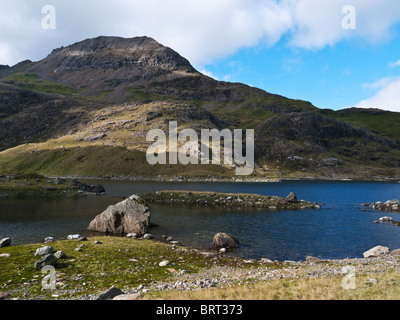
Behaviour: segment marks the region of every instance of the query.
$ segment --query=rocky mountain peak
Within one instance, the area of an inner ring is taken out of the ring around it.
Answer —
[[[118,69],[124,67],[129,67],[133,69],[140,69],[146,67],[160,69],[168,71],[175,71],[196,72],[187,60],[171,49],[162,45],[153,39],[148,37],[123,38],[119,37],[109,37],[101,36],[96,38],[82,41],[66,47],[55,49],[45,60],[54,60],[56,71],[71,70],[94,69]]]
[[[127,88],[148,86],[156,82],[163,82],[178,78],[191,77],[199,73],[190,65],[189,61],[170,48],[162,45],[153,39],[148,37],[125,38],[100,36],[96,38],[84,40],[71,45],[53,50],[45,59],[32,64],[29,68],[25,69],[25,73],[36,75],[40,80],[53,81],[79,89],[85,95],[97,95],[105,91],[110,92],[115,90],[115,95],[110,95],[110,101],[120,101],[125,95]]]

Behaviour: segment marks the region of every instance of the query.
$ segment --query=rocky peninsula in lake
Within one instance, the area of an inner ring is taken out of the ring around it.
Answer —
[[[224,193],[214,192],[187,191],[159,191],[140,195],[147,203],[167,203],[181,205],[206,206],[213,207],[227,207],[250,208],[262,208],[272,210],[287,210],[319,208],[323,205],[302,200],[298,200],[295,194],[292,192],[285,198],[274,196],[266,196],[255,194]]]

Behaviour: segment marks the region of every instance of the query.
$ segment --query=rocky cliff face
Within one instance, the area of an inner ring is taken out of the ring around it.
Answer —
[[[268,161],[279,161],[290,166],[306,168],[315,167],[341,167],[345,162],[362,163],[372,163],[376,161],[382,162],[385,166],[400,167],[400,160],[389,151],[400,151],[400,142],[394,139],[387,138],[371,132],[363,128],[326,116],[315,113],[304,112],[302,113],[291,113],[274,116],[262,123],[256,127],[257,137],[256,148],[258,156]]]

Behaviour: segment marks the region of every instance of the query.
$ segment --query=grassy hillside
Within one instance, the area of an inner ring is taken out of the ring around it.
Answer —
[[[400,113],[396,112],[385,111],[376,109],[361,109],[354,108],[350,109],[347,109],[335,111],[326,109],[321,111],[321,113],[331,116],[343,121],[359,126],[363,127],[371,131],[393,139],[400,140]]]

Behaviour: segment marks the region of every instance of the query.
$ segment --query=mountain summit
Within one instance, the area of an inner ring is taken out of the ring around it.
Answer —
[[[38,62],[24,61],[12,67],[0,66],[0,152],[0,173],[36,172],[47,175],[116,176],[146,176],[215,175],[232,176],[232,168],[217,166],[151,166],[146,163],[145,152],[150,143],[146,141],[146,134],[151,129],[157,128],[166,131],[170,121],[178,121],[180,129],[189,128],[199,131],[203,129],[255,129],[256,175],[273,178],[392,178],[400,176],[400,114],[378,110],[353,109],[337,111],[319,109],[306,101],[290,99],[239,83],[218,81],[196,71],[186,59],[173,50],[148,37],[126,38],[101,36],[53,50],[47,57]]]
[[[171,49],[160,44],[152,38],[146,37],[127,38],[101,36],[97,38],[85,40],[66,47],[59,48],[55,50],[43,60],[36,63],[26,71],[33,72],[41,79],[58,82],[68,85],[80,90],[82,94],[87,95],[99,94],[105,91],[113,91],[118,89],[115,95],[110,97],[110,101],[115,101],[117,96],[125,96],[123,91],[129,87],[145,87],[155,82],[161,82],[178,78],[193,76],[198,73],[187,60]]]

